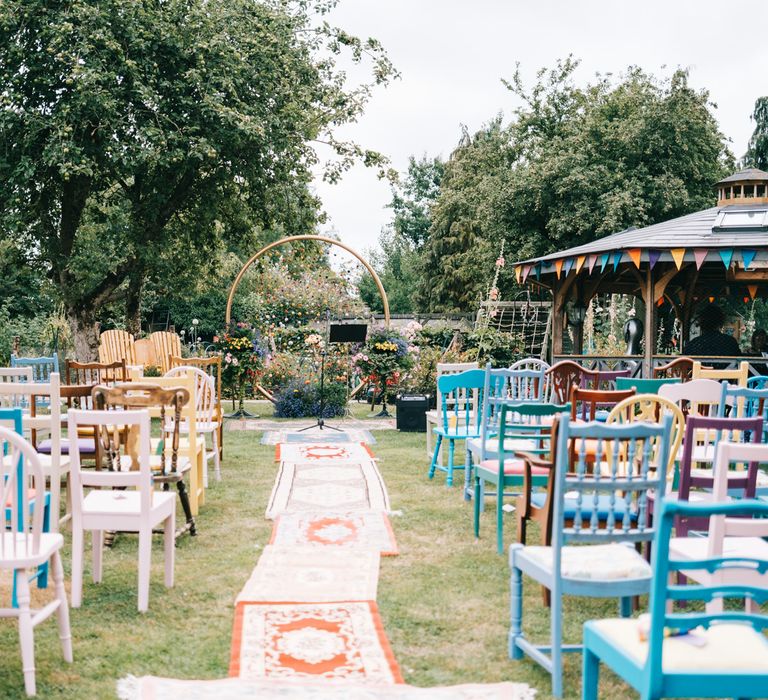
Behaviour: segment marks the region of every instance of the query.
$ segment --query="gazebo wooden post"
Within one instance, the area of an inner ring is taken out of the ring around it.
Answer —
[[[564,299],[559,280],[553,284],[552,293],[553,297],[552,310],[552,353],[551,362],[555,362],[555,356],[563,353],[563,332],[564,310]]]
[[[655,332],[655,317],[656,317],[653,283],[653,275],[649,264],[646,271],[645,288],[643,295],[645,304],[645,348],[643,366],[643,376],[646,378],[652,378],[652,372]]]

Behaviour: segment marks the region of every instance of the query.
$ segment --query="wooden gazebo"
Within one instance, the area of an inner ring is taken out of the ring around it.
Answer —
[[[656,308],[666,301],[671,305],[681,325],[684,343],[688,340],[694,307],[703,299],[723,297],[754,298],[768,294],[768,173],[754,169],[740,171],[716,184],[718,206],[643,228],[631,228],[574,248],[515,263],[517,282],[545,287],[552,293],[552,355],[555,360],[564,356],[563,338],[567,310],[575,332],[573,356],[582,354],[584,308],[596,294],[615,293],[634,295],[644,302],[644,338],[656,338]],[[644,376],[650,376],[654,360],[654,343],[646,341],[642,363]]]

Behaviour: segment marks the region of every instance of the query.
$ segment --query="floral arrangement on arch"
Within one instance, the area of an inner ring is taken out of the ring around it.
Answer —
[[[265,352],[259,343],[253,328],[249,323],[239,322],[231,325],[221,334],[213,337],[213,346],[222,356],[222,382],[225,388],[230,391],[232,398],[238,401],[240,410],[242,409],[247,386],[253,387],[259,380],[264,370]]]
[[[375,329],[370,332],[367,342],[352,358],[353,363],[364,379],[368,380],[378,387],[382,393],[397,386],[414,364],[413,355],[414,349],[402,334],[390,329]]]

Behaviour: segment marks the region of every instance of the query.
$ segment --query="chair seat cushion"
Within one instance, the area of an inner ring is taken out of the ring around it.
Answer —
[[[536,440],[521,438],[511,438],[504,441],[504,451],[510,453],[516,451],[529,451],[538,450],[542,443]],[[496,438],[486,439],[485,446],[485,451],[486,455],[499,455],[499,440]],[[468,449],[473,453],[480,453],[482,448],[482,441],[479,437],[468,440]],[[548,446],[548,442],[543,445]]]
[[[610,509],[610,496],[605,494],[600,494],[598,497],[598,518],[601,520],[607,520]],[[627,509],[627,501],[622,497],[616,495],[613,507],[614,515],[617,520],[622,520]],[[569,520],[575,517],[577,501],[575,497],[570,497],[566,496],[564,500],[564,517]],[[591,512],[593,505],[593,494],[590,493],[583,496],[582,505],[582,517],[586,519],[590,517]],[[539,492],[531,494],[531,502],[535,507],[542,508],[546,500],[546,493]],[[629,517],[632,522],[637,521],[637,513],[630,511]]]
[[[93,438],[78,438],[76,442],[78,450],[81,455],[86,454],[91,455],[95,454],[95,444]],[[52,442],[49,438],[37,444],[36,451],[41,454],[51,454]],[[61,439],[60,444],[61,454],[69,454],[70,439]]]
[[[524,462],[520,459],[513,459],[504,461],[504,475],[523,475],[524,471]],[[499,459],[486,459],[479,463],[479,467],[486,470],[498,473]],[[551,471],[549,469],[532,465],[531,470],[532,475],[549,475]]]
[[[650,564],[632,548],[621,544],[613,543],[612,544],[581,546],[564,546],[561,551],[561,571],[563,578],[572,579],[600,581],[640,579],[650,579],[652,572]],[[547,546],[527,546],[517,555],[527,558],[542,568],[551,572],[553,565],[553,549]]]
[[[141,507],[140,498],[141,492],[133,490],[108,490],[104,489],[90,491],[83,500],[82,510],[84,515],[108,514],[125,515],[139,514]],[[152,491],[152,508],[158,507],[167,501],[177,498],[172,491]]]
[[[759,537],[723,537],[723,557],[744,557],[768,560],[768,542]],[[672,559],[701,560],[706,559],[710,556],[708,551],[709,541],[707,537],[672,537],[670,541],[670,551]]]
[[[662,669],[668,673],[705,671],[709,673],[742,671],[765,673],[768,668],[768,639],[748,625],[735,623],[713,624],[707,631],[700,628],[695,629],[696,636],[702,637],[707,641],[701,646],[695,646],[680,638],[672,637],[664,639],[662,655]],[[639,666],[644,665],[648,652],[648,643],[640,641],[637,619],[605,619],[588,622],[590,630],[600,635],[612,645]]]

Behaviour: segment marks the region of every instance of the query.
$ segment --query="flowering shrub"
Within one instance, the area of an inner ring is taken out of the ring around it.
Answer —
[[[364,379],[367,379],[379,387],[382,393],[389,388],[396,387],[409,369],[413,366],[413,353],[414,349],[403,336],[396,331],[383,329],[375,329],[369,334],[367,342],[360,351],[353,356],[352,361]]]
[[[259,381],[264,366],[265,352],[256,339],[252,326],[246,323],[240,322],[231,325],[225,332],[218,336],[214,336],[213,341],[214,348],[222,355],[222,381],[224,388],[230,392],[231,396],[239,401],[241,409],[247,387],[255,385]]]
[[[275,416],[285,418],[317,417],[320,409],[319,383],[306,379],[294,379],[276,394]],[[347,395],[345,386],[335,382],[326,382],[324,389],[325,400],[322,418],[331,418],[343,415],[346,407]]]

